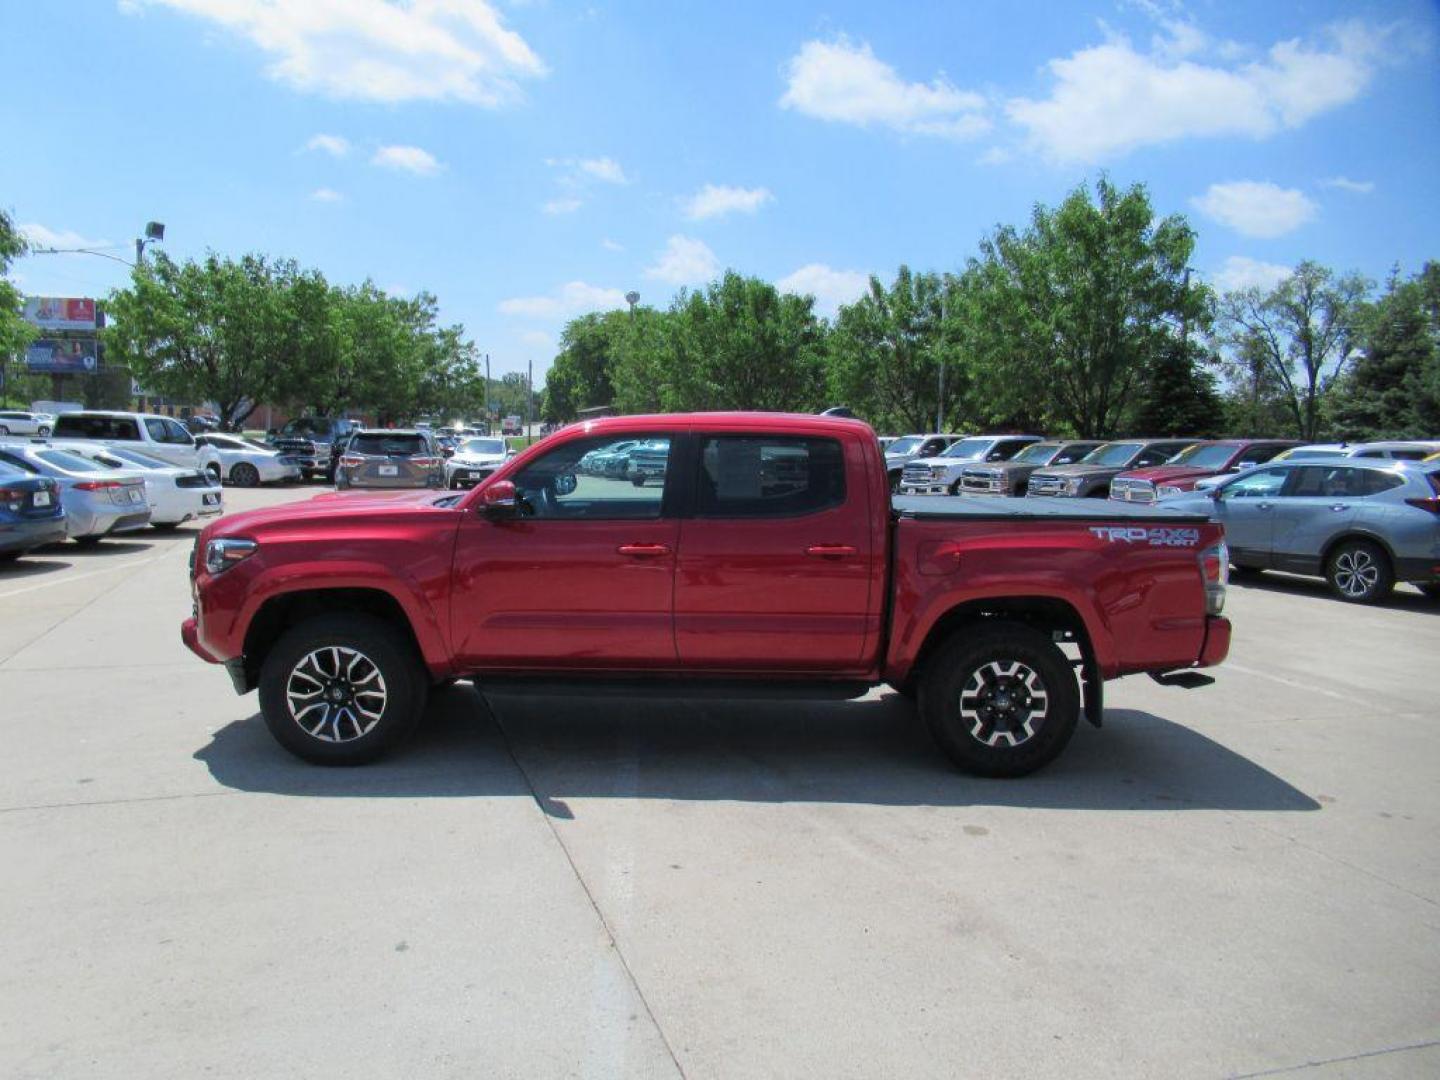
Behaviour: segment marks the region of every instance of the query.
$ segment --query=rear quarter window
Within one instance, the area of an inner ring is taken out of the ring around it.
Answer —
[[[845,471],[842,447],[838,441],[821,437],[734,436],[711,437],[703,439],[696,507],[697,516],[711,518],[752,518],[801,516],[841,506],[846,498]]]
[[[404,435],[360,434],[352,439],[349,449],[356,453],[371,455],[414,455],[424,453],[428,450],[428,444],[423,435]]]

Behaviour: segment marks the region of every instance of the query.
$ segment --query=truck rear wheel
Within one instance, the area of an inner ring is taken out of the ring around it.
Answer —
[[[920,712],[936,741],[956,765],[966,772],[989,777],[1018,777],[1034,772],[1058,756],[1072,737],[1079,716],[1079,692],[1073,669],[1065,654],[1043,633],[1020,623],[979,624],[953,637],[930,658],[920,679]]]
[[[349,612],[316,616],[288,630],[265,658],[260,674],[259,692],[262,714],[271,733],[288,751],[309,762],[327,765],[357,765],[375,760],[403,741],[415,728],[425,703],[427,681],[409,643],[390,624],[370,616]]]

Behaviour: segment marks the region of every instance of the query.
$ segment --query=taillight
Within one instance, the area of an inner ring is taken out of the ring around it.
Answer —
[[[1223,540],[1217,544],[1200,552],[1198,557],[1201,574],[1206,596],[1206,611],[1208,615],[1220,615],[1223,609],[1228,578],[1229,561],[1227,546]]]
[[[79,481],[72,486],[77,490],[90,492],[99,491],[106,491],[119,488],[123,486],[120,481],[110,480],[102,481]]]
[[[412,463],[417,466],[425,468],[432,468],[439,464],[439,459],[434,457],[426,456],[411,457]]]
[[[356,455],[342,455],[340,459],[340,464],[345,467],[357,467],[363,464],[363,458]]]
[[[1440,517],[1440,496],[1428,498],[1411,498],[1404,500],[1410,505],[1420,509],[1425,510]]]
[[[5,505],[10,511],[17,511],[22,508],[27,498],[27,492],[17,489],[0,489],[0,504]]]

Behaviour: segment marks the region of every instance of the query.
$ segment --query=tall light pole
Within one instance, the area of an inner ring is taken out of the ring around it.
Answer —
[[[163,223],[151,221],[146,224],[143,238],[136,238],[135,242],[136,258],[135,266],[143,265],[145,247],[150,243],[163,242],[165,227]]]

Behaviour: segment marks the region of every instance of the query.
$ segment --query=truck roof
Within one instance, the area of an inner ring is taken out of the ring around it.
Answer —
[[[857,419],[806,414],[748,411],[734,411],[614,416],[578,422],[567,426],[564,431],[580,430],[588,434],[627,433],[648,430],[670,430],[689,427],[704,430],[756,429],[779,434],[808,434],[830,432],[862,433],[873,436],[873,431],[868,424]]]

